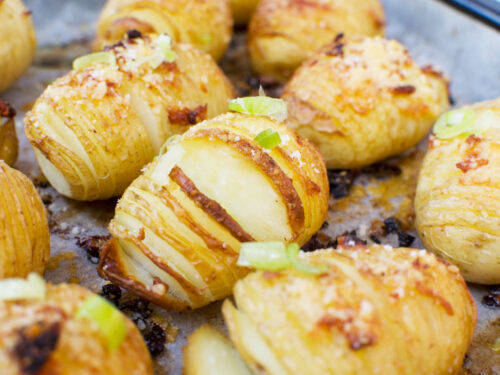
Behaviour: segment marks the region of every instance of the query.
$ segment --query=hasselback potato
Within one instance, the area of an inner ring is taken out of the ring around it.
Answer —
[[[424,159],[418,181],[415,203],[417,228],[421,239],[427,248],[459,266],[466,280],[486,284],[500,284],[500,98],[492,101],[480,103],[444,114],[437,122],[429,142],[429,149]]]
[[[128,40],[118,43],[104,52],[86,56],[75,62],[77,68],[52,83],[35,103],[33,108],[26,118],[26,134],[33,147],[43,172],[57,191],[63,195],[78,200],[95,200],[120,195],[145,165],[158,153],[163,142],[171,135],[185,131],[192,124],[226,111],[227,101],[233,94],[233,87],[210,56],[186,44],[175,44],[170,48],[170,38],[165,35],[156,36],[150,35],[136,37],[138,33],[133,33]]]
[[[347,36],[357,35],[366,36],[384,35],[385,14],[379,0],[261,0],[249,24],[248,45],[253,68],[257,73],[271,76],[281,81],[286,81],[300,64],[320,48],[332,41],[338,34],[342,33]]]
[[[218,59],[224,54],[231,38],[232,28],[232,18],[229,0],[155,0],[151,1],[137,0],[108,0],[99,18],[97,32],[98,39],[97,44],[100,49],[121,40],[128,30],[137,30],[143,33],[165,33],[171,36],[176,42],[189,43]]]
[[[328,264],[328,271],[318,275],[305,274],[293,268],[282,271],[258,271],[237,282],[233,291],[237,309],[228,299],[223,306],[223,312],[233,343],[254,374],[343,374],[428,375],[455,374],[460,368],[473,333],[476,316],[475,304],[457,268],[422,250],[408,249],[394,249],[388,246],[348,247],[344,245],[335,250],[330,249],[304,254],[304,259],[315,265]]]
[[[136,326],[117,310],[86,289],[73,284],[62,284],[57,286],[47,285],[44,297],[4,301],[0,301],[0,366],[3,375],[26,375],[30,374],[45,375],[93,375],[97,374],[116,375],[152,375],[153,371],[150,357],[141,335]],[[118,341],[107,335],[120,336]]]
[[[230,0],[231,8],[235,25],[241,25],[246,24],[250,19],[253,13],[261,0]]]
[[[400,153],[417,144],[427,133],[436,119],[449,105],[447,82],[429,66],[421,69],[413,61],[404,46],[393,40],[386,40],[380,37],[372,38],[351,37],[347,39],[339,38],[314,55],[298,69],[285,88],[281,98],[288,103],[289,125],[318,145],[329,168],[359,168]]]
[[[50,241],[47,217],[44,206],[35,188],[29,179],[20,172],[11,168],[0,159],[0,279],[11,277],[23,277],[32,272],[43,273],[50,254]]]
[[[119,202],[109,229],[114,237],[101,255],[99,270],[101,275],[164,307],[176,309],[196,308],[229,295],[235,282],[245,274],[246,270],[235,265],[241,243],[248,241],[293,241],[303,244],[320,228],[326,217],[328,206],[328,185],[324,163],[316,147],[281,123],[268,118],[242,114],[228,113],[194,126],[179,138],[167,143],[167,151],[148,166],[143,174],[132,183]],[[254,138],[266,132],[280,136],[281,144],[271,149],[266,149]]]
[[[1,99],[0,100],[0,160],[4,160],[7,164],[12,166],[17,159],[18,153],[18,140],[16,132],[15,123],[14,119],[16,112],[8,103]]]
[[[4,0],[0,2],[0,31],[2,35],[0,42],[0,92],[5,90],[25,72],[29,66],[34,55],[36,46],[35,33],[30,11],[26,8],[21,0]]]

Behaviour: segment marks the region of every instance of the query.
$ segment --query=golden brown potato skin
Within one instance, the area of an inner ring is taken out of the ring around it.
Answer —
[[[99,271],[102,276],[164,307],[175,309],[197,308],[229,295],[235,282],[246,274],[248,270],[236,266],[241,243],[251,241],[277,241],[305,243],[321,226],[327,216],[329,189],[325,166],[320,154],[313,144],[299,136],[283,124],[266,118],[233,113],[229,113],[198,124],[168,145],[167,152],[148,166],[142,175],[133,182],[119,201],[109,230],[114,237],[101,256]],[[280,133],[283,144],[271,150],[265,150],[254,140],[255,136],[266,129],[272,129]],[[181,157],[173,158],[183,152]]]
[[[33,24],[30,13],[21,0],[4,0],[0,2],[0,30],[2,37],[0,40],[0,92],[4,91],[26,71],[30,64],[35,52],[36,44],[35,33]]]
[[[31,272],[43,273],[50,254],[50,240],[46,212],[43,204],[35,188],[29,179],[20,172],[9,167],[0,159],[0,279],[11,277],[25,277]]]
[[[249,25],[248,44],[252,65],[255,71],[260,74],[271,76],[281,81],[286,81],[300,64],[320,48],[329,43],[340,33],[350,36],[354,35],[369,36],[384,35],[385,14],[379,0],[262,0],[254,14]]]
[[[94,375],[98,374],[115,375],[152,375],[153,371],[150,356],[141,335],[134,324],[125,317],[128,333],[121,345],[114,351],[109,350],[97,330],[88,321],[74,317],[82,302],[94,294],[74,284],[62,284],[55,286],[48,285],[46,300],[28,300],[12,302],[0,302],[0,359],[0,366],[3,375],[23,375],[27,374],[48,375]],[[36,339],[43,345],[39,348],[34,344]],[[34,362],[30,372],[26,369],[27,365]]]
[[[300,67],[285,87],[282,97],[288,104],[290,121],[289,125],[318,145],[329,168],[359,168],[400,153],[417,144],[427,133],[436,119],[449,105],[447,83],[440,75],[429,67],[419,68],[413,61],[407,50],[398,42],[381,38],[366,38],[355,37],[345,40],[341,38],[318,52]]]
[[[188,43],[208,53],[216,59],[222,57],[229,43],[232,32],[232,19],[229,0],[154,0],[150,1],[136,0],[108,0],[99,18],[97,32],[98,38],[97,43],[98,49],[113,44],[123,38],[125,33],[130,30],[138,30],[144,33],[165,33],[171,36],[176,42]]]
[[[256,8],[261,0],[230,0],[232,13],[233,15],[235,25],[242,25],[247,24]]]
[[[0,160],[4,160],[8,165],[12,166],[17,159],[19,146],[16,131],[14,118],[16,114],[16,112],[8,103],[1,99],[0,100]]]
[[[329,272],[316,276],[308,275],[292,269],[280,272],[256,272],[239,281],[233,289],[238,309],[229,301],[224,302],[223,311],[232,341],[254,373],[277,374],[355,374],[434,375],[455,374],[460,368],[474,330],[476,315],[476,307],[457,268],[422,250],[373,246],[367,248],[360,246],[353,248],[341,247],[336,250],[330,249],[308,253],[305,258],[314,264],[328,264]],[[242,325],[237,324],[242,314],[251,328],[257,332],[267,345],[282,371],[266,371],[265,365],[249,353],[256,348],[243,345],[252,337],[240,336]]]
[[[186,44],[174,44],[172,48],[176,55],[176,60],[170,63],[164,62],[154,70],[147,62],[137,67],[130,64],[133,56],[148,53],[152,50],[156,36],[146,35],[120,43],[108,51],[116,55],[118,68],[114,71],[109,65],[97,64],[78,71],[74,70],[52,83],[37,101],[26,119],[26,134],[34,149],[42,170],[52,185],[63,195],[78,200],[90,201],[121,195],[125,189],[140,173],[141,168],[153,159],[166,139],[172,135],[186,131],[190,126],[204,119],[213,117],[227,110],[227,100],[233,97],[234,88],[210,56]]]
[[[466,280],[484,284],[500,284],[500,165],[500,98],[492,101],[475,104],[470,107],[475,111],[477,118],[488,111],[494,113],[488,123],[492,128],[478,136],[460,136],[449,139],[440,139],[432,134],[429,142],[429,150],[425,157],[419,176],[415,201],[417,229],[421,239],[427,248],[459,266]]]

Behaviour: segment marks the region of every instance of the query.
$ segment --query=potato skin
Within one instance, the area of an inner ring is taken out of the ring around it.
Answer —
[[[0,92],[4,91],[22,75],[28,68],[34,56],[36,45],[35,31],[30,13],[21,0],[4,0],[0,2],[0,30],[2,33],[2,37],[0,41]]]
[[[17,159],[19,146],[16,131],[14,118],[17,112],[6,102],[0,99],[0,160],[4,160],[7,164],[11,166],[15,163]]]
[[[196,125],[179,138],[168,144],[167,152],[148,166],[143,174],[132,183],[119,202],[109,229],[114,238],[105,249],[98,268],[102,276],[164,307],[179,310],[197,308],[229,295],[235,282],[247,273],[247,269],[235,266],[242,241],[278,241],[305,243],[321,226],[327,215],[329,190],[325,167],[318,149],[283,124],[263,117],[229,113]],[[281,134],[282,144],[271,150],[264,150],[253,138],[265,129],[273,129]]]
[[[151,359],[140,333],[134,324],[125,317],[128,333],[121,345],[114,351],[109,350],[97,330],[87,321],[73,317],[83,302],[94,294],[75,284],[61,284],[56,286],[48,285],[46,300],[32,300],[0,302],[0,318],[3,323],[0,328],[0,368],[4,369],[2,375],[23,375],[29,372],[23,372],[19,363],[31,363],[25,360],[34,360],[36,375],[93,375],[97,374],[116,375],[153,375]],[[27,357],[11,354],[15,345],[22,345],[22,351]],[[38,345],[43,344],[43,347],[37,347],[33,343],[38,337]],[[31,345],[39,350],[28,351]]]
[[[152,50],[156,35],[146,35],[116,44],[109,51],[117,57],[118,70],[102,64],[94,65],[78,71],[73,70],[50,85],[36,102],[26,119],[26,134],[33,147],[44,174],[59,193],[73,199],[88,201],[121,195],[125,189],[140,173],[141,168],[153,159],[166,139],[171,135],[184,132],[191,125],[226,111],[228,99],[233,97],[234,88],[210,56],[186,44],[174,44],[172,48],[177,57],[173,63],[164,62],[154,70],[146,62],[138,67],[131,65],[131,56],[145,54]]]
[[[151,1],[137,0],[108,0],[99,18],[97,32],[97,47],[101,48],[114,43],[122,39],[128,30],[138,30],[144,33],[167,33],[177,42],[191,44],[212,56],[216,60],[222,57],[230,41],[232,32],[232,19],[229,0],[155,0]]]
[[[429,66],[421,69],[413,61],[404,46],[393,40],[354,37],[346,40],[340,38],[314,55],[298,69],[285,88],[281,98],[287,102],[290,118],[289,125],[318,145],[326,161],[328,168],[359,168],[400,153],[417,144],[427,133],[438,116],[449,107],[447,82]]]
[[[500,209],[500,99],[480,103],[467,107],[473,109],[477,118],[489,111],[494,114],[489,120],[489,124],[492,128],[478,136],[460,136],[449,139],[440,139],[432,134],[429,142],[429,149],[425,157],[419,176],[415,200],[416,224],[420,237],[425,246],[459,267],[466,280],[483,284],[500,284]]]
[[[0,279],[12,277],[25,277],[31,272],[43,273],[50,254],[50,237],[45,208],[35,188],[30,180],[20,172],[9,167],[0,159]]]
[[[253,15],[249,27],[248,44],[252,65],[255,71],[260,74],[271,76],[280,81],[286,81],[300,64],[307,59],[320,48],[332,41],[338,34],[342,33],[347,36],[357,35],[366,36],[384,35],[385,14],[379,0],[262,0]]]
[[[235,25],[242,25],[247,24],[251,17],[261,0],[230,0],[232,13],[233,15]]]
[[[233,290],[238,309],[229,301],[224,302],[223,311],[232,340],[249,366],[262,369],[262,362],[248,354],[255,348],[245,346],[247,338],[240,335],[237,324],[241,313],[269,348],[283,371],[270,371],[266,368],[257,373],[276,374],[431,374],[435,375],[456,373],[460,368],[474,330],[476,315],[476,307],[457,268],[422,250],[373,246],[367,248],[359,246],[353,248],[340,247],[336,250],[328,249],[305,254],[306,259],[315,264],[329,264],[329,272],[316,276],[304,274],[292,269],[280,272],[256,272],[239,281]]]

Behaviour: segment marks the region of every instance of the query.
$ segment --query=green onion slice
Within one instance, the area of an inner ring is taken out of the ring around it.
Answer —
[[[465,109],[454,110],[443,114],[437,121],[433,130],[437,137],[443,139],[449,139],[464,134],[471,134],[474,132],[475,114],[473,110],[467,108]]]
[[[287,119],[287,106],[286,102],[280,99],[272,98],[264,96],[257,96],[255,97],[247,97],[234,99],[229,102],[229,110],[237,112],[259,116],[265,116],[281,122]]]
[[[262,270],[277,271],[285,269],[291,266],[301,272],[308,274],[320,274],[325,272],[329,269],[326,265],[316,266],[312,265],[305,260],[299,258],[300,247],[295,242],[287,246],[281,242],[248,242],[242,244],[237,265],[242,266],[251,267]]]
[[[128,332],[124,317],[120,311],[116,309],[114,305],[98,295],[93,295],[93,296],[84,301],[75,315],[77,319],[89,319],[97,325],[100,333],[105,340],[108,348],[112,351],[118,348],[125,338]]]
[[[8,301],[9,300],[38,299],[45,299],[46,293],[46,283],[42,277],[35,273],[30,273],[26,279],[20,278],[11,278],[0,281],[0,300]]]
[[[73,70],[81,70],[90,66],[98,64],[104,64],[108,65],[113,69],[117,70],[116,58],[114,54],[110,52],[98,52],[86,55],[85,55],[78,58],[73,61]]]
[[[272,149],[280,144],[281,144],[281,139],[279,133],[269,128],[259,133],[254,139],[256,141],[260,144],[263,148],[271,150]]]

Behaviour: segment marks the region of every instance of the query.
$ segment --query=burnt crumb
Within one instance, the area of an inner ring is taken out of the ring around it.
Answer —
[[[397,219],[392,217],[384,220],[383,230],[388,234],[392,233],[397,235],[398,241],[400,247],[407,247],[411,246],[415,239],[415,237],[401,230],[401,222]]]
[[[335,248],[339,246],[344,247],[353,247],[366,246],[368,242],[361,239],[357,236],[357,232],[354,230],[352,231],[346,232],[340,236],[336,238],[334,245]]]
[[[110,236],[98,235],[84,235],[76,237],[76,242],[78,246],[84,249],[87,253],[87,257],[92,263],[97,264],[99,260],[100,250],[110,238]]]
[[[164,351],[165,347],[164,345],[166,341],[166,333],[162,327],[155,323],[151,323],[145,330],[141,331],[141,335],[142,334],[149,351],[152,357],[156,357]]]
[[[493,290],[482,298],[482,304],[490,308],[499,308],[500,306],[500,290]]]
[[[335,44],[336,43],[341,41],[344,37],[344,33],[340,33],[336,35],[334,39]]]
[[[323,230],[328,228],[329,226],[329,225],[328,221],[324,221],[320,229]]]
[[[327,170],[330,189],[330,194],[332,194],[335,199],[339,199],[345,197],[349,195],[350,189],[357,174],[354,170]]]
[[[381,240],[374,234],[371,234],[369,237],[371,241],[375,243],[376,244],[381,244]]]
[[[15,109],[6,101],[0,98],[0,119],[1,117],[6,118],[11,118],[15,117],[16,113]]]
[[[261,86],[264,89],[270,89],[277,88],[280,84],[277,80],[271,77],[263,75],[261,75],[257,77],[253,76],[247,76],[245,80],[248,85],[254,90],[258,90]]]
[[[41,198],[43,203],[46,205],[50,205],[53,201],[53,197],[49,194],[41,194]]]
[[[119,306],[120,301],[122,294],[121,288],[118,286],[114,284],[107,284],[102,287],[102,292],[99,294],[102,296],[112,303],[117,306]]]
[[[46,178],[42,175],[38,176],[31,180],[35,186],[39,188],[47,188],[49,185],[48,180],[47,182]]]
[[[183,125],[187,126],[190,125],[194,125],[199,122],[205,120],[207,116],[207,104],[200,106],[193,109],[187,108],[169,108],[169,119],[170,123],[178,125]]]
[[[111,45],[106,46],[104,47],[104,51],[110,51],[115,49],[116,48],[121,47],[125,47],[125,46],[124,42],[120,40],[120,41],[117,42]]]
[[[142,33],[139,31],[135,29],[131,30],[128,30],[127,33],[127,37],[130,41],[130,39],[140,38],[142,37]]]
[[[408,95],[412,94],[416,91],[416,87],[412,85],[401,85],[394,87],[390,88],[390,91],[393,93],[397,95]]]
[[[150,317],[152,313],[152,310],[150,306],[149,302],[142,299],[136,298],[137,299],[127,300],[120,304],[119,309],[123,311],[129,311],[135,313],[136,315],[131,317],[132,321],[136,321],[136,319],[140,319],[144,320]]]
[[[44,365],[55,348],[57,344],[60,335],[61,327],[59,321],[49,325],[39,322],[19,330],[19,338],[13,349],[13,353],[18,362],[23,375],[36,375]]]
[[[336,247],[336,240],[324,233],[320,232],[319,232],[313,236],[302,248],[302,250],[306,252],[310,252],[319,249],[334,247]]]
[[[377,179],[389,178],[390,177],[399,176],[402,172],[401,168],[397,165],[392,163],[386,162],[379,162],[363,168],[362,171],[364,173],[373,175]]]
[[[32,10],[28,10],[22,13],[24,14],[22,15],[26,16],[30,16],[33,12]]]
[[[333,46],[326,51],[325,54],[329,56],[338,56],[343,57],[343,51],[344,43],[342,43],[336,42]]]

